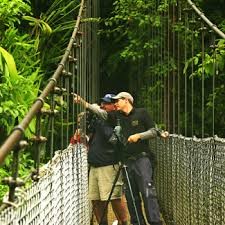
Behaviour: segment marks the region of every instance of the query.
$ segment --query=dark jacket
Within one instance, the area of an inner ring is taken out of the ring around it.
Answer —
[[[91,137],[90,138],[89,142],[88,161],[91,166],[99,167],[103,166],[112,165],[116,163],[118,163],[117,162],[114,150],[114,146],[108,142],[111,136],[112,136],[113,130],[112,126],[108,126],[110,125],[105,121],[99,118],[97,118],[93,124]]]

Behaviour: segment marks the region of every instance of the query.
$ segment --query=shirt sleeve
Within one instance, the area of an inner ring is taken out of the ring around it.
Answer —
[[[100,108],[98,105],[94,104],[89,104],[88,107],[89,110],[94,113],[98,116],[104,120],[107,120],[108,115],[106,111]]]
[[[144,132],[138,134],[140,134],[141,141],[142,140],[144,140],[156,137],[157,136],[157,132],[155,128],[152,128]]]

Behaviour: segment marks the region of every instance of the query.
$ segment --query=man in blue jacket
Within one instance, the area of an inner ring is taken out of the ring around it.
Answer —
[[[94,122],[90,122],[92,127],[91,128],[92,133],[88,144],[89,148],[88,153],[88,162],[90,167],[89,176],[89,197],[92,202],[93,206],[94,213],[96,217],[98,223],[102,225],[107,225],[107,211],[106,207],[108,198],[113,186],[113,181],[114,181],[119,169],[118,160],[115,153],[113,145],[108,142],[113,132],[113,128],[109,125],[107,121],[100,118],[93,117]],[[126,205],[122,197],[122,176],[120,175],[116,183],[114,188],[110,199],[112,206],[114,212],[118,220],[121,225],[127,225],[127,216]],[[116,95],[110,94],[106,94],[101,100],[101,108],[108,112],[114,111],[115,108],[112,97]]]

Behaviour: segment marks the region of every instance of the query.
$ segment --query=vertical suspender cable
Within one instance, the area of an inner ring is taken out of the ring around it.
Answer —
[[[162,111],[161,110],[161,81],[161,77],[160,70],[158,70],[157,73],[157,108],[158,122],[160,125],[161,121],[161,115]],[[160,31],[161,27],[159,26],[157,26],[156,36],[157,40],[157,47],[156,56],[157,68],[160,68],[160,57],[161,51],[160,53],[161,47],[160,42],[161,44],[160,35]],[[158,9],[160,2],[159,4],[159,0],[157,0],[156,7],[156,13],[158,17],[159,15]]]
[[[97,84],[96,86],[97,90],[95,92],[96,97],[100,98],[99,97],[99,91],[100,87],[99,85],[100,81],[99,77],[100,77],[99,65],[100,57],[99,58],[100,54],[100,41],[98,35],[97,36],[99,26],[98,25],[97,23],[96,25],[96,51],[95,49],[96,53],[95,59],[96,57],[97,59],[96,63],[97,63],[95,72],[96,74],[96,75],[95,79],[97,80]],[[96,9],[96,17],[98,17],[100,13],[100,0],[97,0]]]
[[[81,71],[80,65],[81,61],[81,50],[80,35],[77,39],[77,55],[78,59],[77,68],[77,93],[80,94],[81,94],[80,91],[81,93],[80,87]],[[77,113],[80,113],[81,111],[81,105],[79,104],[77,104]]]
[[[205,70],[204,66],[205,60],[205,49],[204,42],[205,36],[205,32],[204,30],[205,28],[203,23],[201,23],[201,29],[202,27],[201,32],[202,30],[201,36],[201,40],[202,56],[202,139],[204,136],[204,122],[205,118],[204,118],[205,116],[204,107],[205,101],[204,103],[205,94],[204,85],[205,73],[204,69]]]
[[[92,100],[97,101],[95,100],[99,98],[99,73],[98,69],[99,61],[99,51],[98,34],[97,36],[98,30],[98,24],[96,23],[95,22],[92,26],[92,37],[91,41],[92,45],[91,60],[92,58],[91,72],[92,76],[91,80],[92,80],[91,86]],[[97,18],[98,16],[99,2],[98,0],[94,1],[92,0],[92,17]]]
[[[55,98],[54,92],[54,90],[50,96],[50,108],[52,112],[52,115],[50,115],[51,130],[50,143],[50,158],[51,160],[53,156],[54,146],[54,128],[55,116],[54,111],[55,107],[55,103],[54,96]]]
[[[97,26],[98,28],[97,24],[94,24],[93,35],[92,37],[93,41],[92,39],[93,46],[95,46],[93,50],[92,59],[94,61],[92,71],[93,79],[93,83],[95,83],[96,85],[95,85],[91,88],[93,88],[93,96],[95,99],[95,101],[98,97],[99,98],[98,94],[99,92],[98,93],[99,86],[98,88],[96,80],[97,82],[97,79],[96,79],[98,75],[97,66],[96,61],[97,63],[96,59],[98,59],[97,54],[98,49],[97,42]],[[96,7],[92,8],[93,12],[92,10],[94,16],[96,16],[97,12],[96,11]],[[92,6],[94,1],[92,0]]]
[[[85,100],[86,98],[84,84],[85,86],[85,75],[84,70],[85,64],[83,64],[83,63],[85,59],[85,32],[84,27],[85,29],[85,23],[82,23],[81,26],[81,31],[80,29],[81,35],[81,76],[80,85],[81,91],[81,95]],[[82,107],[82,111],[86,109]],[[84,16],[83,14],[82,17]]]
[[[157,122],[160,123],[161,114],[160,105],[161,107],[160,100],[160,76],[161,76],[159,71],[156,72],[157,78]],[[156,45],[157,43],[156,57],[157,69],[159,66],[160,50],[160,41],[158,40],[159,38],[160,27],[157,26],[156,33],[157,42]],[[156,8],[156,14],[158,17],[158,10],[159,4],[159,0],[157,0],[155,10]]]
[[[150,31],[150,37],[152,45],[151,49],[150,60],[150,68],[151,68],[150,72],[151,70],[150,75],[150,87],[148,89],[149,92],[151,97],[151,113],[154,119],[154,114],[153,114],[155,110],[153,108],[154,103],[153,94],[154,79],[154,75],[152,71],[153,71],[153,67],[154,63],[153,58],[154,57],[153,54],[153,26],[151,26]],[[151,7],[150,10],[150,15],[153,15],[153,11]]]
[[[152,91],[152,101],[154,106],[153,113],[153,117],[156,121],[156,107],[155,109],[156,101],[155,97],[156,95],[155,88],[156,82],[155,65],[155,45],[154,41],[155,35],[154,37],[155,33],[155,26],[153,25],[151,26],[152,30],[152,38],[151,36],[152,44],[152,74],[151,72],[152,78],[152,83],[153,81],[152,88],[153,88]],[[154,15],[154,2],[151,6],[151,15]]]
[[[69,62],[69,58],[66,63],[66,69],[65,67],[66,72],[65,79],[66,97],[66,122],[65,120],[66,124],[66,142],[65,140],[66,145],[68,145],[69,137],[69,123],[70,107],[70,100],[69,95],[70,97],[70,73]]]
[[[86,61],[87,57],[87,46],[86,48],[87,44],[87,23],[83,23],[83,29],[82,33],[83,43],[84,41],[83,46],[83,59],[82,61],[84,66],[83,67],[83,86],[85,99],[87,99],[88,95],[87,97],[87,59]],[[84,11],[84,18],[87,18],[86,13],[87,15],[87,8],[85,8]]]
[[[64,148],[64,119],[63,112],[64,96],[64,87],[63,76],[61,76],[60,82],[61,94],[60,98],[60,102],[61,108],[60,106],[60,111],[61,127],[60,125],[61,129],[61,150],[65,149]]]
[[[175,68],[173,68],[173,79],[172,77],[173,81],[173,108],[172,112],[173,110],[173,123],[172,125],[173,129],[173,133],[176,133],[176,126],[175,128],[176,120],[176,109],[175,111],[176,105],[176,77]],[[173,59],[175,62],[175,40],[176,42],[175,37],[175,30],[173,30],[172,37],[172,46],[173,44],[172,51]],[[174,26],[176,22],[175,19],[176,21],[175,10],[175,4],[173,4],[172,9],[172,23],[173,25],[171,26]]]
[[[163,84],[164,82],[164,99],[163,97],[164,101],[164,123],[168,131],[169,131],[169,130],[167,122],[167,84],[166,79],[167,81],[167,74],[166,67],[165,65],[164,75],[164,79]],[[166,65],[166,60],[168,56],[167,49],[167,44],[166,40],[167,34],[167,23],[168,17],[165,11],[164,13],[164,20],[165,18],[164,24],[165,22],[164,31],[164,62]]]
[[[164,34],[163,30],[164,26],[164,14],[165,13],[161,12],[162,16],[161,14],[161,21],[160,38],[159,36],[160,40],[160,100],[161,98],[160,105],[160,122],[162,125],[163,121],[163,110],[164,112],[163,105],[163,100],[164,102],[163,93],[163,83],[164,71],[163,73],[164,69],[163,63],[164,57],[163,49],[164,41]]]
[[[151,63],[151,59],[152,55],[151,53],[151,49],[149,49],[147,55],[146,63],[147,71],[149,72],[146,72],[144,78],[145,80],[143,84],[144,84],[146,96],[147,94],[146,98],[151,100],[149,101],[148,99],[147,104],[149,104],[150,111],[152,116],[152,111],[153,107],[152,106],[151,97],[149,97],[149,93],[151,96],[150,88],[151,84],[150,83],[150,79],[152,75],[151,71],[150,73]],[[149,26],[147,26],[146,29],[148,40],[150,43],[151,35],[151,27]],[[149,8],[148,11],[149,15],[151,15],[151,11]]]
[[[76,56],[76,49],[75,42],[74,42],[71,55],[72,55],[72,58],[73,62],[71,66],[72,66],[72,92],[75,93],[75,86],[76,70],[77,59]],[[72,104],[72,119],[73,123],[72,124],[72,129],[74,133],[75,130],[75,125],[74,121],[75,117],[75,104]]]
[[[152,91],[153,95],[154,110],[154,112],[153,119],[154,117],[157,122],[157,111],[156,106],[157,102],[156,95],[157,97],[156,92],[157,79],[155,70],[156,66],[156,47],[155,42],[156,34],[155,36],[156,30],[156,28],[154,24],[152,26],[152,46],[153,46],[152,50],[153,62],[152,66],[153,70],[152,74],[153,76],[153,86],[151,87],[154,87]],[[152,7],[152,15],[155,15],[155,1],[151,7]]]
[[[177,133],[180,134],[180,78],[181,74],[179,73],[181,73],[180,66],[180,32],[178,32],[177,37],[177,65],[178,63],[177,68],[177,75],[178,73],[177,82]],[[181,4],[179,0],[178,3],[178,20],[180,23],[182,18],[181,13]]]
[[[93,23],[89,23],[88,25],[89,29],[88,31],[89,35],[88,42],[88,46],[92,45],[91,46],[88,51],[89,52],[88,57],[90,62],[94,62],[93,60],[93,56],[95,49],[94,35],[93,35],[95,24]],[[88,89],[89,91],[88,99],[91,103],[92,102],[94,101],[93,96],[94,94],[92,85],[94,81],[94,73],[93,68],[95,64],[93,63],[88,63],[88,65],[89,71],[88,69],[89,85]],[[92,15],[93,6],[92,8],[93,3],[92,0],[90,2],[91,7],[89,7],[88,13],[88,17],[91,17]]]
[[[194,63],[192,59],[191,66],[191,94],[192,92],[191,97],[191,135],[193,138],[194,132],[194,75],[193,77],[194,69]],[[193,60],[194,54],[194,31],[192,28],[191,35],[191,57]],[[195,21],[194,15],[192,12],[192,24],[194,24],[194,19]]]
[[[213,51],[213,75],[212,82],[213,80],[212,85],[212,134],[213,138],[215,134],[215,93],[214,95],[215,91],[215,78],[217,67],[216,53],[217,49],[216,51],[215,36],[215,35],[213,32],[213,41],[212,45]]]
[[[168,13],[167,30],[167,58],[168,56],[167,61],[167,121],[168,131],[171,132],[170,129],[170,0],[168,0]]]
[[[184,133],[186,137],[187,135],[187,118],[188,114],[187,109],[187,71],[186,69],[184,77],[185,81],[184,79],[185,84],[183,85],[185,85],[184,89],[185,93],[184,94],[185,98],[184,107],[184,121],[185,119],[184,124]],[[184,46],[184,61],[186,64],[187,60],[187,38],[188,16],[187,11],[185,11],[185,29]]]

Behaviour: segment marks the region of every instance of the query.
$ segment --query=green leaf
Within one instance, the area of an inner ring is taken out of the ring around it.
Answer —
[[[0,47],[0,53],[2,56],[2,58],[1,59],[4,59],[5,63],[6,63],[6,66],[9,72],[9,75],[12,76],[13,80],[16,80],[18,77],[18,75],[15,62],[13,56],[4,49],[5,48]],[[3,62],[1,62],[1,66],[3,63]],[[4,61],[2,60],[1,60],[2,61]]]

